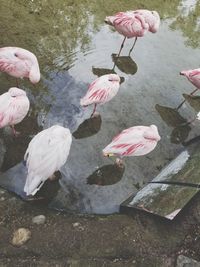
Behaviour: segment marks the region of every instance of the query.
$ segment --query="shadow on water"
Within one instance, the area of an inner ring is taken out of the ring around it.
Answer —
[[[116,74],[115,70],[113,69],[99,68],[92,67],[92,70],[93,74],[98,76],[99,77],[103,75],[110,74]]]
[[[117,57],[117,54],[112,54],[112,59],[114,63],[114,67],[117,66],[120,71],[127,74],[133,75],[137,72],[138,68],[136,62],[132,60],[133,59],[129,56],[123,56]]]
[[[78,127],[78,128],[72,135],[77,139],[85,138],[90,136],[94,135],[99,132],[101,128],[102,120],[100,114],[98,114],[98,115],[91,118],[89,118],[82,122]]]
[[[92,67],[92,70],[93,74],[98,76],[99,77],[103,75],[110,74],[117,74],[114,69],[98,68]],[[124,77],[120,77],[120,84],[122,84],[125,80],[125,78]]]
[[[184,99],[185,99],[192,108],[197,112],[199,112],[200,110],[200,96],[193,95],[183,94]]]
[[[171,133],[170,138],[171,143],[177,144],[182,143],[186,140],[188,136],[190,131],[191,131],[191,126],[190,128],[189,124],[186,119],[182,117],[176,109],[164,106],[162,106],[158,104],[156,104],[155,107],[156,110],[159,114],[162,119],[169,127],[173,127],[174,128]]]
[[[108,165],[105,165],[98,169],[87,178],[87,184],[91,184],[89,185],[95,184],[101,186],[111,185],[116,183],[120,181],[124,173],[125,169],[125,167],[122,168],[117,166],[116,164],[112,164]]]
[[[117,57],[117,54],[112,54],[111,56],[114,63],[113,68],[111,69],[104,68],[100,68],[92,67],[92,70],[93,74],[98,76],[99,77],[106,74],[113,74],[111,73],[117,74],[115,70],[116,65],[120,71],[126,74],[134,75],[137,71],[138,69],[137,65],[132,59],[130,56],[123,56]],[[122,83],[126,80],[125,79],[124,77],[120,77],[121,79],[120,83]]]

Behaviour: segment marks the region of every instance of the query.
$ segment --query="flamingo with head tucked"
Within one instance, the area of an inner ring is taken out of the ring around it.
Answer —
[[[158,13],[156,11],[142,10],[137,10],[135,11],[120,12],[112,16],[110,16],[106,17],[105,22],[110,25],[114,27],[118,32],[124,36],[124,39],[122,43],[119,51],[118,56],[119,57],[122,49],[124,45],[126,38],[131,38],[135,37],[135,39],[132,47],[129,52],[129,57],[136,43],[138,37],[142,37],[149,31],[153,33],[154,33],[158,30],[160,22],[160,18]]]
[[[183,71],[181,71],[180,74],[181,75],[185,76],[196,88],[195,90],[190,93],[190,95],[192,95],[199,90],[200,90],[200,68],[196,69],[189,70]],[[177,108],[177,110],[180,109],[185,102],[187,100],[182,101],[181,103]]]
[[[95,114],[97,104],[103,104],[111,100],[117,93],[119,89],[120,83],[120,77],[116,74],[107,74],[98,78],[90,84],[89,88],[86,94],[80,101],[81,106],[85,107],[89,105],[94,104],[94,108],[91,116],[92,118]]]
[[[29,78],[30,82],[34,84],[38,83],[40,79],[40,71],[38,61],[35,55],[29,51],[21,48],[15,47],[2,47],[4,48],[0,48],[0,70],[1,72],[5,72],[12,76],[16,78]]]
[[[108,157],[111,156],[116,156],[120,158],[117,158],[116,162],[119,166],[122,165],[122,158],[126,156],[140,156],[148,154],[150,152],[156,147],[157,143],[161,138],[155,125],[150,125],[152,126],[135,126],[124,130],[113,139],[112,142],[103,149],[103,154]]]
[[[67,160],[69,153],[72,141],[72,136],[69,129],[58,125],[55,125],[38,133],[30,142],[25,154],[24,158],[28,171],[28,172],[24,189],[27,195],[35,195],[36,193],[41,187],[45,181],[49,178],[51,179],[54,173],[60,169],[65,163]]]
[[[16,136],[17,134],[16,129],[15,131],[14,125],[17,124],[22,121],[27,114],[29,110],[30,104],[28,97],[26,96],[26,92],[21,89],[15,87],[11,87],[5,94],[0,95],[0,128],[2,128],[6,126],[10,126],[13,130],[14,135]]]
[[[200,68],[196,69],[195,69],[183,71],[180,72],[180,75],[183,75],[197,88],[192,92],[189,94],[192,95],[197,91],[200,90]]]

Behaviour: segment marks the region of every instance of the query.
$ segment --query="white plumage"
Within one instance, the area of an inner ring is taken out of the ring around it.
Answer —
[[[41,187],[45,181],[64,165],[67,160],[69,153],[72,140],[72,136],[69,129],[63,127],[58,125],[55,125],[51,127],[42,131],[35,136],[30,142],[24,157],[28,169],[28,173],[24,189],[27,195],[35,195],[36,193]]]
[[[21,89],[15,87],[11,87],[5,94],[0,95],[0,128],[2,128],[9,125],[13,127],[14,132],[15,134],[14,125],[17,124],[22,121],[29,111],[30,103],[25,91]]]

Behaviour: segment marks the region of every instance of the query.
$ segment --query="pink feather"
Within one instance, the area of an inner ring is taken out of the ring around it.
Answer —
[[[114,154],[114,155],[122,157],[125,156],[139,156],[147,154],[153,150],[156,147],[157,143],[160,139],[160,137],[156,126],[154,125],[150,125],[152,126],[137,126],[129,128],[123,131],[114,138],[113,139],[111,143],[103,149],[103,154],[106,156],[110,154]]]

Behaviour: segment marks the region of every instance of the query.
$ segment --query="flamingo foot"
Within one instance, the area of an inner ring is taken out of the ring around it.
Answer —
[[[115,164],[116,162],[116,165],[120,168],[124,168],[124,165],[122,159],[118,158],[117,157]]]
[[[60,179],[61,177],[61,173],[58,171],[55,172],[55,173],[51,175],[48,179],[51,181],[55,181]]]
[[[101,116],[100,115],[100,113],[98,112],[94,112],[93,115],[92,113],[90,118],[93,118]]]
[[[50,176],[49,179],[49,180],[53,181],[58,179],[57,178],[55,174],[54,174]]]
[[[29,196],[24,200],[29,201],[38,201],[45,200],[45,197],[37,197],[33,196]]]
[[[9,127],[11,127],[12,128],[13,134],[16,138],[17,137],[20,135],[20,132],[16,131],[13,125]]]

